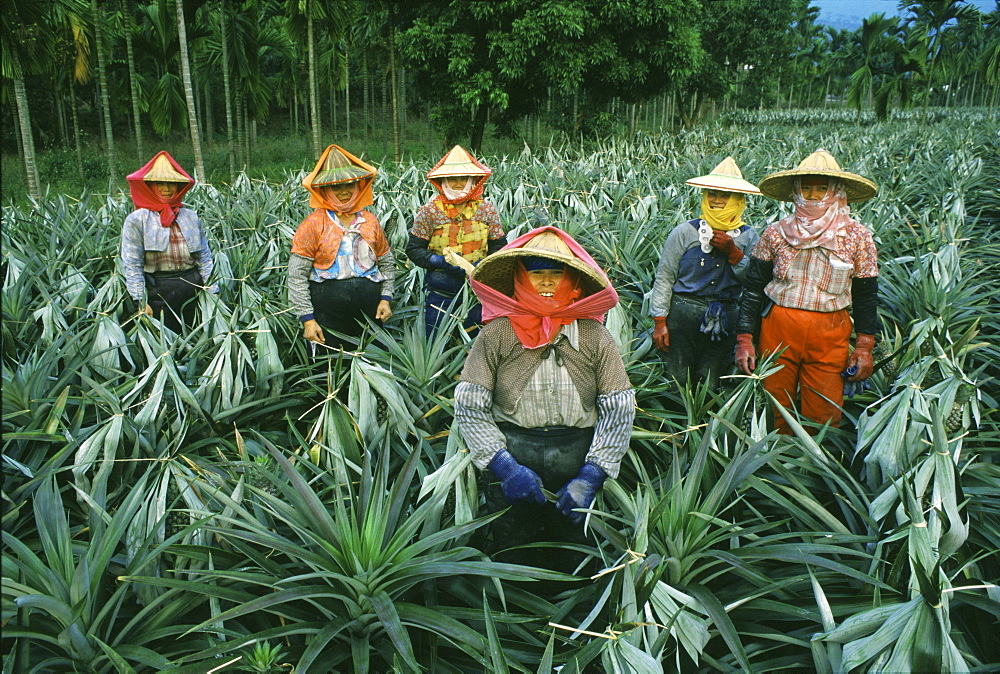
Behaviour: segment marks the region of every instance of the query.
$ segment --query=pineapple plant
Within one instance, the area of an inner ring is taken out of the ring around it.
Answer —
[[[885,340],[880,340],[876,345],[873,351],[873,362],[880,363],[890,357],[892,353],[892,348],[889,342]],[[894,381],[898,372],[898,362],[895,356],[888,360],[882,365],[881,370],[887,382]]]
[[[184,509],[185,503],[182,494],[176,483],[177,477],[173,475],[168,475],[167,480],[166,503],[165,502],[166,513],[164,534],[166,538],[170,538],[182,532],[190,523],[190,514]]]
[[[278,468],[276,463],[269,455],[255,455],[248,470],[246,471],[247,483],[251,486],[261,490],[273,496],[277,495],[278,491],[272,480],[268,477],[268,473],[273,475]]]
[[[948,433],[953,434],[961,430],[963,422],[964,412],[965,406],[971,399],[976,389],[974,385],[967,382],[962,382],[959,386],[950,412],[947,417],[945,426]]]

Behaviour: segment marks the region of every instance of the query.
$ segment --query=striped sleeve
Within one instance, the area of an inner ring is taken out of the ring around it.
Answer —
[[[635,393],[633,388],[599,395],[597,399],[598,418],[594,428],[594,436],[586,460],[598,466],[612,479],[617,478],[621,460],[628,448],[635,412]]]
[[[481,470],[485,470],[489,463],[498,452],[506,447],[506,440],[496,423],[491,412],[492,402],[492,393],[484,387],[461,380],[455,389],[454,416],[470,451],[473,463]]]
[[[381,298],[388,301],[392,300],[394,291],[396,270],[395,259],[391,249],[387,247],[386,252],[382,255],[377,257],[376,264],[380,272],[384,279],[381,285]]]
[[[286,284],[288,299],[296,315],[301,321],[310,320],[314,318],[311,294],[308,285],[308,280],[313,267],[312,260],[292,252],[289,259]]]

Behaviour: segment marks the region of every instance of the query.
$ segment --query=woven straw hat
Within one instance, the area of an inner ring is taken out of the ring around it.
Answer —
[[[311,183],[313,187],[356,181],[362,178],[372,175],[372,173],[356,165],[335,146],[332,145],[322,168]]]
[[[827,150],[819,149],[802,161],[795,169],[777,172],[767,176],[760,182],[760,190],[765,195],[781,201],[794,201],[794,179],[806,176],[827,176],[836,179],[844,184],[848,202],[861,202],[870,199],[876,195],[878,189],[876,184],[868,178],[842,170],[834,157]]]
[[[191,182],[190,179],[177,171],[170,162],[165,155],[161,154],[155,160],[151,168],[142,178],[145,182],[171,182],[187,184]]]
[[[481,176],[490,175],[491,171],[473,157],[461,146],[456,145],[448,153],[427,175],[428,179],[432,179],[456,176]]]
[[[760,194],[761,192],[755,185],[743,179],[742,173],[732,156],[728,156],[713,169],[712,173],[687,180],[686,184],[705,189],[712,189],[750,194]]]
[[[475,269],[471,278],[511,297],[514,292],[514,274],[519,258],[533,256],[549,258],[563,263],[579,272],[584,296],[588,296],[608,287],[608,282],[599,271],[576,256],[559,236],[552,232],[542,232],[527,242],[520,248],[502,250],[482,260]]]

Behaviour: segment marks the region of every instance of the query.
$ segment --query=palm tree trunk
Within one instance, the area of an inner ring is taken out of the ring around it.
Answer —
[[[403,133],[407,126],[407,105],[406,82],[407,81],[405,65],[401,64],[398,66],[399,74],[399,80],[398,84],[399,90],[399,106],[400,128]]]
[[[310,4],[307,0],[306,8],[307,20],[307,38],[309,86],[310,98],[310,114],[312,129],[312,136],[314,157],[318,159],[321,153],[321,132],[316,75],[316,60],[314,38],[314,28]]]
[[[16,103],[29,195],[35,202],[40,201],[40,181],[36,161],[32,133],[29,107],[18,55],[15,49],[11,49],[10,52],[13,69],[17,76],[14,80],[15,99]]]
[[[330,133],[332,133],[335,139],[337,136],[337,84],[340,83],[336,81],[337,76],[333,75],[330,85]]]
[[[351,111],[350,96],[349,54],[349,47],[345,47],[344,62],[345,84],[345,125],[346,137],[350,140],[351,132],[351,119],[350,115]]]
[[[205,134],[205,141],[207,146],[211,147],[213,143],[213,135],[214,131],[212,99],[210,92],[210,83],[206,82],[202,86],[202,97],[203,103],[202,110]]]
[[[395,27],[390,27],[389,51],[390,61],[390,73],[392,105],[393,144],[394,152],[394,161],[398,164],[401,159],[400,118],[399,113],[398,79],[396,67],[395,40]]]
[[[110,110],[110,102],[104,53],[103,48],[103,15],[97,0],[91,0],[91,9],[94,16],[95,40],[98,74],[106,147],[109,181],[114,181],[117,173],[115,158],[114,141]]]
[[[129,76],[131,101],[137,157],[139,165],[143,164],[144,154],[140,112],[137,76],[135,67],[134,50],[132,36],[134,28],[134,18],[132,14],[132,6],[128,3],[123,3],[123,11],[126,23],[124,28]]]
[[[187,104],[189,126],[195,160],[195,180],[205,181],[206,177],[203,160],[194,95],[191,77],[183,9],[183,0],[175,0],[176,4],[179,44],[183,87]]]
[[[244,151],[246,130],[244,122],[245,120],[243,110],[243,96],[241,91],[237,88],[235,96],[235,104],[237,143],[236,142],[238,164],[241,170],[245,171],[247,167],[247,158]]]
[[[50,92],[52,99],[52,103],[56,110],[57,124],[60,145],[64,145],[68,137],[67,123],[65,117],[65,113],[63,97],[62,93],[53,88]]]
[[[71,103],[70,108],[73,127],[78,174],[82,182],[85,178],[84,176],[81,137],[76,101],[74,79],[71,75],[70,80],[70,95]]]
[[[227,144],[227,153],[230,178],[231,182],[235,180],[236,172],[235,165],[235,152],[233,144],[233,116],[228,45],[228,26],[227,22],[228,10],[226,0],[221,1],[220,26],[222,49],[222,60],[224,91],[226,114]]]
[[[372,101],[370,76],[369,59],[367,50],[365,50],[363,60],[363,70],[362,74],[363,80],[363,110],[364,136],[365,144],[368,144],[371,125],[371,105]]]

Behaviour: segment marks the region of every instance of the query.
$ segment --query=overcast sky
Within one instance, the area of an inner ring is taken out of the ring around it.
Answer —
[[[860,27],[864,18],[876,13],[883,13],[887,15],[901,15],[898,9],[899,0],[811,0],[810,4],[819,8],[820,12],[817,23],[830,25],[839,28],[854,29]],[[968,4],[975,6],[982,12],[994,11],[997,6],[996,0],[968,0]]]

